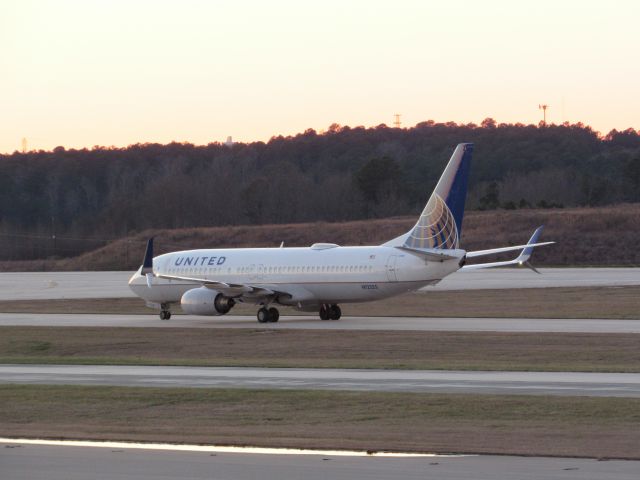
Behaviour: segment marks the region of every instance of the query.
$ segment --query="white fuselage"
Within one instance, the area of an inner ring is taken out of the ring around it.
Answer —
[[[313,309],[322,304],[374,301],[420,288],[437,282],[460,268],[459,263],[465,252],[461,250],[454,250],[460,257],[441,261],[425,260],[424,256],[397,248],[381,246],[351,247],[341,247],[330,244],[319,244],[306,248],[259,248],[195,250],[174,252],[155,257],[153,261],[155,274],[224,282],[228,284],[242,284],[255,286],[288,294],[275,296],[274,302],[304,309]],[[139,269],[128,284],[135,294],[150,302],[164,304],[179,303],[183,294],[199,285],[182,280],[154,278],[150,287]]]

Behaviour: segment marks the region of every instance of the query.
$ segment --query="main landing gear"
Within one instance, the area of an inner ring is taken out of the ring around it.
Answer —
[[[263,307],[258,310],[257,315],[258,322],[263,323],[276,323],[279,319],[279,312],[277,308],[273,307],[269,308]]]
[[[341,316],[341,310],[339,306],[335,304],[330,305],[326,304],[323,304],[320,309],[319,313],[321,320],[339,320]]]
[[[164,310],[164,309],[160,311],[160,319],[163,320],[169,320],[171,317],[171,312],[168,310]]]

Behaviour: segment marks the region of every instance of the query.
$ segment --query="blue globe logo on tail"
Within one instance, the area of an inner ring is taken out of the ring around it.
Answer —
[[[406,247],[419,249],[426,248],[457,249],[459,245],[458,229],[453,215],[443,199],[438,195],[434,193],[425,207],[419,219],[404,244]]]

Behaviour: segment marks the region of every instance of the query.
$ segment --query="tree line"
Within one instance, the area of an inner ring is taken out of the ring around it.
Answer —
[[[293,137],[273,136],[268,142],[239,143],[229,146],[219,143],[197,146],[188,143],[138,144],[122,148],[64,149],[0,155],[0,259],[23,259],[73,255],[99,246],[103,242],[147,229],[346,220],[417,214],[425,203],[456,143],[475,142],[467,206],[472,209],[562,208],[576,206],[593,206],[640,201],[640,132],[630,129],[601,135],[584,124],[542,125],[498,124],[490,118],[477,125],[425,121],[411,128],[331,126],[322,134],[310,129]]]

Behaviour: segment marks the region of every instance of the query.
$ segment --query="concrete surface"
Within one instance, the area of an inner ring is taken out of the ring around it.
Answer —
[[[424,290],[496,289],[515,288],[569,287],[574,286],[607,286],[640,285],[640,268],[562,268],[554,269],[542,268],[542,275],[538,275],[527,269],[504,269],[458,272],[446,278],[434,287],[428,287]],[[134,296],[126,284],[133,272],[9,272],[0,274],[0,300],[79,298],[113,298]]]
[[[0,300],[11,300],[81,298],[109,298],[130,297],[134,296],[127,283],[133,272],[9,272],[0,274]]]
[[[457,272],[447,277],[435,286],[425,288],[425,290],[431,289],[440,290],[486,289],[529,288],[562,287],[583,287],[640,285],[640,268],[540,268],[540,276],[525,268],[513,268],[511,269],[500,269],[474,270]]]
[[[640,373],[528,372],[388,370],[263,368],[146,366],[40,365],[0,365],[0,383],[21,384],[109,385],[114,386],[147,387],[251,388],[371,391],[494,394],[591,396],[604,397],[640,397]]]
[[[27,445],[16,443],[0,445],[0,476],[5,480],[84,480],[90,478],[94,480],[123,480],[172,479],[209,480],[213,479],[238,480],[256,479],[265,480],[324,480],[328,479],[377,480],[397,479],[402,480],[448,479],[469,480],[549,480],[554,479],[575,480],[637,480],[640,476],[640,461],[599,461],[592,459],[491,456],[437,456],[418,458],[399,458],[317,455],[265,455],[250,453],[222,453],[144,450],[124,448],[109,448]]]
[[[338,321],[322,321],[314,316],[282,316],[278,323],[259,324],[254,316],[234,316],[210,317],[175,315],[168,321],[161,321],[156,313],[150,310],[149,315],[81,314],[0,313],[0,326],[52,326],[75,327],[143,327],[166,328],[220,328],[307,329],[435,331],[468,331],[586,333],[640,333],[640,320],[588,319],[531,319],[509,318],[432,318],[410,317],[344,317]]]

